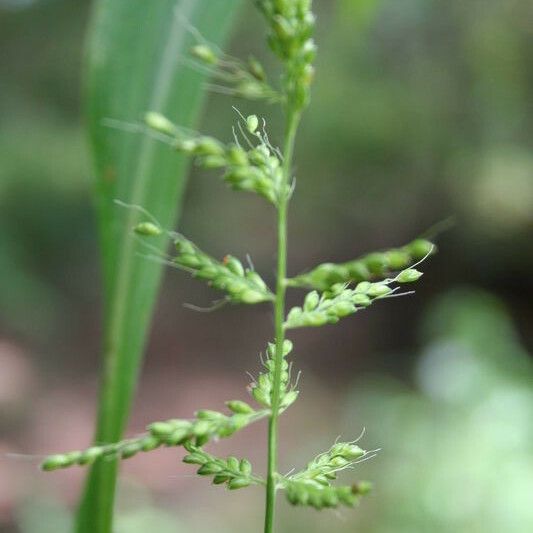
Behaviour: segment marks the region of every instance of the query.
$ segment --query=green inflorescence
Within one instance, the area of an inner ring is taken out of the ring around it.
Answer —
[[[320,295],[316,290],[307,294],[302,307],[295,307],[291,309],[284,324],[286,329],[304,327],[313,327],[336,323],[342,318],[352,314],[371,305],[374,301],[392,296],[398,288],[392,288],[391,284],[395,282],[402,284],[414,282],[422,276],[421,272],[413,268],[409,268],[400,272],[396,277],[376,282],[361,281],[352,289],[346,284],[336,283]]]
[[[189,272],[196,278],[225,293],[229,302],[247,304],[273,303],[275,319],[275,340],[268,344],[262,370],[249,386],[248,391],[258,405],[258,410],[240,399],[226,402],[230,415],[210,410],[199,410],[191,420],[173,419],[151,423],[144,435],[114,443],[93,446],[85,450],[50,456],[42,464],[43,470],[54,470],[77,465],[86,465],[106,457],[129,458],[140,452],[148,452],[162,446],[182,446],[187,452],[183,462],[198,466],[198,475],[212,477],[213,483],[233,490],[253,485],[264,485],[266,490],[265,533],[273,532],[276,491],[283,490],[290,504],[310,506],[317,509],[353,506],[370,491],[370,484],[366,482],[335,486],[338,473],[374,456],[353,442],[339,442],[310,461],[304,470],[287,476],[277,473],[278,417],[298,399],[297,380],[291,380],[293,343],[285,337],[287,331],[296,328],[333,324],[368,307],[376,301],[398,295],[398,287],[418,281],[423,274],[415,267],[436,250],[434,243],[424,239],[417,239],[402,247],[374,253],[341,264],[325,263],[293,278],[286,276],[287,242],[287,207],[293,191],[292,158],[295,137],[301,114],[309,100],[316,46],[312,38],[315,20],[311,8],[311,0],[255,0],[267,24],[269,46],[282,63],[283,70],[279,89],[272,88],[260,63],[254,59],[242,62],[218,52],[202,41],[192,48],[193,59],[210,70],[217,80],[223,83],[223,92],[254,99],[259,98],[281,103],[287,116],[283,151],[273,147],[266,132],[265,121],[256,115],[240,116],[233,143],[224,143],[212,137],[186,131],[159,113],[150,112],[145,115],[145,125],[174,149],[191,156],[200,167],[207,169],[222,169],[224,181],[235,190],[251,192],[264,198],[276,208],[278,223],[278,252],[276,288],[272,291],[252,267],[246,268],[235,256],[227,255],[219,262],[185,237],[162,229],[155,219],[137,206],[149,218],[133,228],[141,240],[167,235],[172,238],[176,253],[162,258],[169,264]],[[204,449],[208,443],[231,436],[237,431],[263,418],[269,419],[267,475],[264,479],[252,472],[252,465],[247,459],[219,458]],[[311,289],[301,305],[285,313],[285,291],[291,288]]]

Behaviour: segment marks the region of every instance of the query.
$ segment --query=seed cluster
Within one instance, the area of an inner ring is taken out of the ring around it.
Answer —
[[[205,43],[201,43],[194,46],[191,50],[192,57],[208,70],[214,80],[218,81],[221,85],[210,85],[213,90],[238,97],[253,100],[266,100],[271,103],[281,101],[282,95],[272,88],[268,81],[264,68],[256,58],[252,57],[245,63],[236,58],[215,51],[212,47]]]
[[[321,295],[316,290],[307,294],[302,307],[293,307],[288,314],[284,327],[288,329],[292,328],[321,326],[327,324],[335,324],[342,318],[352,314],[371,305],[376,300],[388,297],[396,290],[390,287],[391,282],[406,283],[413,282],[421,277],[422,273],[415,269],[406,269],[398,274],[395,278],[373,283],[365,281],[358,283],[354,289],[349,288],[346,284],[337,283]]]
[[[318,266],[306,273],[288,280],[288,284],[293,287],[305,287],[323,291],[328,289],[336,283],[346,283],[366,281],[371,281],[388,276],[395,272],[409,267],[437,250],[435,245],[426,239],[417,239],[405,246],[381,252],[372,253],[351,261],[339,264],[325,263]]]
[[[335,508],[341,505],[352,507],[357,504],[361,496],[367,495],[372,487],[367,483],[361,483],[350,486],[325,486],[307,481],[290,481],[285,485],[285,490],[287,499],[292,505],[301,506],[311,506],[318,510],[326,508]]]
[[[275,344],[269,343],[267,349],[267,359],[263,362],[267,372],[259,374],[258,378],[250,386],[250,391],[254,399],[261,405],[266,408],[270,408],[272,405],[274,386],[274,371],[275,363],[274,358],[276,350]],[[291,340],[285,339],[283,346],[283,358],[281,370],[280,389],[280,411],[284,410],[292,404],[298,397],[298,392],[293,387],[289,388],[290,374],[290,366],[285,357],[292,351],[293,346]]]
[[[234,490],[246,487],[252,484],[264,483],[262,479],[252,474],[252,464],[246,459],[238,459],[232,456],[225,459],[218,458],[191,444],[187,444],[185,447],[189,453],[183,458],[183,462],[189,464],[200,465],[197,474],[203,476],[213,476],[213,484],[217,485],[226,484],[230,490]]]
[[[41,464],[41,468],[46,471],[69,467],[75,465],[86,465],[91,464],[98,459],[105,457],[128,459],[140,452],[147,452],[162,446],[170,446],[189,445],[202,446],[212,439],[228,437],[245,426],[268,415],[268,411],[256,411],[246,403],[238,400],[226,402],[233,415],[227,416],[217,411],[203,410],[197,411],[195,420],[176,419],[154,422],[147,427],[148,434],[138,438],[128,439],[116,443],[100,446],[94,446],[82,451],[75,451],[64,454],[58,454],[47,457]]]
[[[244,402],[239,402],[238,412],[228,416],[216,411],[208,410],[200,410],[196,412],[196,420],[173,419],[162,422],[151,423],[147,428],[151,435],[157,437],[167,446],[183,445],[189,442],[193,443],[197,446],[202,446],[211,440],[218,438],[226,438],[254,421],[266,416],[269,412],[263,411],[256,412],[249,406],[250,412],[243,413]],[[233,402],[228,402],[228,407],[235,408]]]
[[[309,505],[317,509],[337,507],[339,505],[352,506],[356,504],[360,496],[368,493],[372,487],[367,483],[360,483],[356,485],[336,487],[331,486],[331,481],[337,479],[337,472],[349,467],[368,454],[353,442],[341,442],[335,444],[326,452],[319,455],[308,464],[305,470],[291,476],[283,482],[287,498],[293,505]]]
[[[331,480],[336,479],[338,471],[348,467],[365,456],[368,453],[352,442],[341,442],[335,444],[327,451],[319,455],[309,462],[305,470],[291,477],[294,480],[311,480],[325,486],[329,485]]]
[[[105,457],[109,457],[125,459],[132,457],[141,451],[145,452],[153,450],[163,444],[159,438],[151,435],[147,435],[137,439],[129,439],[103,446],[94,446],[82,451],[75,451],[63,454],[57,454],[49,456],[41,463],[41,469],[45,471],[50,471],[77,465],[83,466],[92,464],[98,459]]]
[[[252,192],[261,196],[276,206],[281,194],[288,194],[289,189],[282,190],[282,169],[279,152],[271,146],[266,133],[259,128],[259,120],[256,115],[249,115],[238,124],[245,143],[249,145],[248,149],[244,148],[236,137],[236,142],[226,145],[212,137],[187,133],[183,132],[162,115],[151,112],[145,116],[146,124],[152,129],[158,132],[171,137],[174,148],[179,151],[193,156],[197,165],[206,169],[224,169],[223,179],[233,190]],[[247,135],[252,136],[253,144]]]
[[[197,278],[204,280],[215,288],[226,292],[231,302],[252,304],[273,300],[273,295],[257,272],[249,268],[245,268],[238,259],[230,255],[225,256],[222,261],[218,261],[202,251],[189,240],[181,236],[176,236],[174,242],[178,255],[173,258],[172,263],[190,272]]]
[[[314,74],[314,68],[312,64],[316,54],[316,46],[312,38],[315,24],[315,18],[311,10],[311,0],[256,0],[256,3],[264,15],[269,28],[268,43],[273,52],[281,59],[285,67],[284,91],[287,97],[287,106],[294,110],[299,110],[306,106],[309,100],[310,87]]]

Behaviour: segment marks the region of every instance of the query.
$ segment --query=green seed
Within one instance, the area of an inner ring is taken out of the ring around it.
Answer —
[[[198,475],[211,475],[216,474],[222,471],[223,467],[220,465],[214,462],[208,462],[201,466],[197,471]]]
[[[207,420],[218,420],[223,417],[222,413],[220,413],[216,411],[211,410],[207,410],[203,409],[205,410],[198,410],[195,414],[198,419]]]
[[[243,303],[252,304],[264,301],[268,299],[265,294],[251,289],[243,291],[239,298]]]
[[[123,459],[126,459],[132,457],[137,454],[140,450],[140,447],[138,443],[130,443],[122,448],[120,454]]]
[[[371,304],[371,299],[365,294],[354,294],[351,301],[356,305],[359,306],[365,307]]]
[[[45,471],[50,471],[65,467],[70,466],[68,459],[65,454],[58,454],[47,457],[41,464],[41,469]]]
[[[208,433],[211,427],[211,423],[206,420],[201,419],[194,423],[193,428],[193,434],[196,436],[200,436],[204,435]]]
[[[317,291],[311,291],[305,298],[305,299],[303,307],[304,311],[313,311],[318,306],[320,299],[320,297]]]
[[[169,135],[174,135],[176,132],[176,126],[169,120],[161,114],[156,112],[149,112],[145,114],[145,122],[148,127],[162,133]]]
[[[418,280],[423,274],[423,273],[415,269],[406,269],[399,273],[397,277],[396,276],[396,281],[400,283],[410,283]]]
[[[226,402],[226,404],[233,413],[242,414],[250,414],[254,412],[254,409],[244,401],[236,400]]]
[[[400,250],[392,250],[386,253],[386,259],[388,266],[389,270],[398,270],[404,268],[409,265],[410,257],[408,253],[404,251]]]
[[[254,135],[258,127],[259,123],[258,117],[255,115],[249,115],[246,120],[247,130]]]
[[[429,254],[437,250],[436,249],[435,245],[429,241],[424,239],[417,239],[408,245],[408,250],[415,260],[419,260],[423,258]]]
[[[143,222],[135,226],[134,230],[138,235],[147,236],[157,236],[162,234],[162,230],[156,225],[150,222]]]
[[[179,445],[183,443],[190,438],[190,430],[184,428],[180,428],[175,430],[169,435],[165,438],[165,443],[168,445]]]
[[[166,422],[156,422],[149,425],[147,429],[153,435],[157,437],[165,437],[170,435],[174,431],[175,427],[173,424]]]
[[[195,464],[202,465],[206,462],[204,456],[198,453],[192,453],[187,455],[183,458],[183,462],[187,464]]]
[[[94,461],[104,454],[104,450],[100,447],[91,447],[82,452],[77,464],[84,465],[88,465],[94,463]]]
[[[251,474],[252,470],[252,466],[250,462],[246,459],[242,459],[240,462],[239,468],[240,472],[248,476]]]
[[[371,285],[367,292],[368,295],[375,298],[384,296],[391,293],[392,289],[387,285],[382,283],[376,283]]]
[[[238,459],[235,457],[229,456],[226,460],[226,462],[228,470],[237,471],[239,471],[240,464]]]
[[[160,439],[152,435],[148,435],[142,439],[140,445],[141,445],[141,449],[143,452],[147,452],[155,449],[161,445],[161,443]]]
[[[218,60],[216,54],[209,46],[201,44],[203,45],[199,45],[193,46],[191,50],[191,54],[198,59],[208,64],[212,65],[216,64]]]
[[[239,477],[238,478],[234,478],[230,480],[228,484],[228,488],[231,490],[235,490],[247,487],[251,484],[251,480],[249,478]]]

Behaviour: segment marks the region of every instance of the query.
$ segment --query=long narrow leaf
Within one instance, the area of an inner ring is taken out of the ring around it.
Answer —
[[[181,195],[184,187],[185,161],[146,135],[135,131],[131,124],[139,123],[147,110],[159,111],[184,126],[194,123],[203,98],[203,77],[186,64],[187,51],[194,42],[192,26],[214,43],[220,43],[227,33],[240,0],[96,0],[88,46],[86,103],[90,138],[96,169],[96,199],[102,257],[104,289],[104,359],[96,442],[105,443],[119,440],[124,431],[137,381],[148,330],[161,275],[161,266],[138,257],[140,250],[131,230],[140,214],[116,206],[115,199],[145,207],[167,228],[174,224]],[[115,461],[101,461],[94,465],[89,475],[78,517],[77,529],[79,533],[111,533],[112,516],[117,466]],[[156,245],[162,249],[167,244],[162,237]]]

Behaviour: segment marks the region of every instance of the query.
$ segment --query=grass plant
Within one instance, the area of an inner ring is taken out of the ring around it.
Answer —
[[[265,487],[264,533],[274,531],[276,492],[283,492],[290,503],[320,509],[354,505],[371,490],[368,482],[359,480],[347,485],[336,485],[337,474],[372,456],[375,452],[362,449],[356,441],[335,442],[330,449],[311,459],[304,470],[284,475],[278,472],[279,418],[298,398],[297,382],[293,377],[293,344],[287,337],[294,328],[325,326],[360,312],[377,302],[405,293],[401,288],[418,280],[423,274],[415,267],[436,249],[430,241],[418,239],[402,247],[373,253],[342,264],[324,263],[292,278],[287,275],[287,227],[289,202],[295,190],[293,171],[293,151],[302,113],[309,104],[316,47],[313,38],[315,21],[310,0],[256,0],[267,26],[269,47],[279,60],[282,70],[280,84],[272,85],[260,63],[254,58],[244,62],[223,54],[202,39],[191,49],[198,68],[207,69],[215,81],[214,87],[221,92],[251,99],[262,99],[282,106],[285,119],[285,128],[281,149],[273,145],[267,132],[265,120],[255,115],[240,116],[235,128],[233,142],[229,143],[180,127],[157,112],[147,112],[146,127],[172,149],[189,156],[202,168],[221,170],[223,180],[233,189],[259,195],[272,205],[277,217],[277,262],[275,287],[269,288],[258,272],[230,254],[219,260],[202,250],[186,237],[161,226],[157,220],[139,206],[131,206],[143,212],[147,218],[133,229],[150,246],[150,238],[166,235],[173,241],[173,251],[163,257],[156,251],[157,258],[192,275],[224,294],[222,302],[252,305],[272,305],[274,316],[273,341],[267,344],[262,370],[248,388],[255,406],[236,400],[226,402],[227,413],[199,409],[191,419],[172,419],[149,424],[145,435],[78,451],[50,456],[41,464],[44,470],[91,464],[109,457],[123,459],[164,446],[181,446],[187,452],[183,462],[196,466],[198,475],[212,478],[213,483],[235,490],[254,485]],[[236,432],[264,419],[268,422],[267,452],[268,458],[266,476],[258,475],[247,458],[217,457],[205,449],[211,441],[232,436]],[[307,290],[302,303],[287,312],[285,302],[287,289]]]

